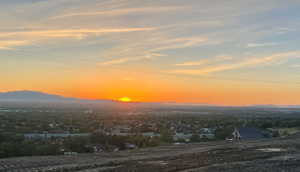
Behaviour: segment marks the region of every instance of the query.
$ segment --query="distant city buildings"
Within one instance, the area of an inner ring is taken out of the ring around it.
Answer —
[[[200,129],[200,135],[199,135],[201,139],[215,139],[215,129],[211,128],[204,128]]]

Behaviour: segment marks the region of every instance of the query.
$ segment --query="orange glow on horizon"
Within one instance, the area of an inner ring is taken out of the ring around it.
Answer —
[[[24,84],[14,88],[10,87],[5,83],[0,86],[2,91],[18,90],[22,89],[39,91],[51,94],[55,94],[67,97],[72,97],[86,99],[100,99],[113,100],[124,103],[137,102],[168,102],[223,105],[230,105],[234,106],[258,104],[276,104],[281,105],[296,104],[300,103],[299,98],[300,94],[298,85],[278,85],[272,88],[273,84],[247,81],[218,80],[202,78],[198,81],[194,81],[193,78],[189,78],[183,79],[175,77],[169,76],[162,78],[155,75],[151,75],[146,71],[141,74],[124,73],[128,76],[131,76],[132,80],[122,80],[123,75],[112,75],[106,76],[93,71],[95,73],[83,73],[81,77],[75,79],[70,81],[55,82],[47,83],[47,79],[42,82],[36,82],[34,86]],[[99,76],[102,80],[96,80]],[[61,83],[63,86],[59,87]]]

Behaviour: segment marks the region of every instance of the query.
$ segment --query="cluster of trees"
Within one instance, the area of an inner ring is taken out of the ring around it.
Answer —
[[[23,136],[10,133],[5,134],[1,133],[0,136],[0,158],[22,156],[48,155],[59,155],[67,152],[90,153],[94,151],[94,146],[101,146],[102,149],[106,151],[111,151],[117,148],[121,150],[126,149],[126,144],[131,144],[135,145],[140,148],[145,147],[156,146],[160,144],[160,139],[141,136],[109,136],[95,133],[88,137],[71,137],[62,139],[36,140],[29,140],[24,138]]]
[[[92,134],[90,138],[91,138],[90,143],[94,144],[99,144],[103,146],[104,148],[109,150],[111,146],[112,147],[116,147],[122,150],[122,149],[126,149],[126,144],[133,144],[140,148],[147,147],[157,146],[161,143],[161,139],[158,137],[145,137],[140,135],[126,136],[110,136],[104,135],[100,133],[96,133]]]
[[[45,155],[56,155],[61,153],[60,150],[60,145],[57,143],[51,143],[47,141],[38,140],[32,141],[34,140],[27,140],[21,135],[19,135],[11,133],[0,133],[0,158],[10,157],[21,156]]]

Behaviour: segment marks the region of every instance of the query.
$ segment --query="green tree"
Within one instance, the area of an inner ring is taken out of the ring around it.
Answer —
[[[228,127],[218,128],[215,132],[215,133],[217,139],[222,139],[222,140],[226,138],[226,137],[230,137],[233,131],[234,131],[234,127],[232,126],[226,126]]]
[[[169,143],[173,142],[173,137],[171,132],[167,130],[163,130],[161,133],[161,140],[164,142]]]
[[[194,134],[192,135],[190,140],[192,141],[190,142],[200,142],[200,136],[198,134]]]

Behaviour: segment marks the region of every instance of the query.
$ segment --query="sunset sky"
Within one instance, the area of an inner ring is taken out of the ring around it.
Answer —
[[[300,1],[295,0],[114,0],[0,0],[0,92],[19,90],[34,90],[71,97],[99,99],[112,99],[116,100],[122,97],[127,97],[134,101],[151,102],[177,102],[204,103],[224,105],[277,104],[300,104]]]

